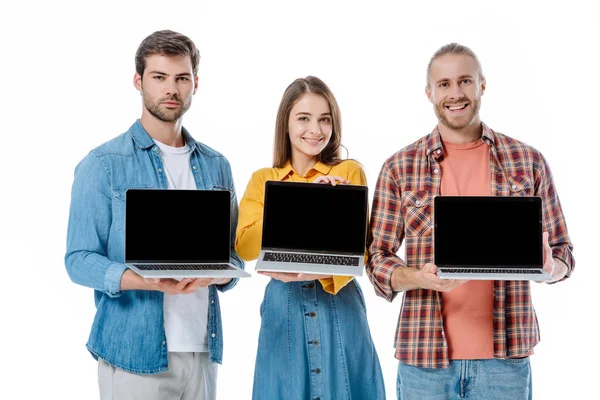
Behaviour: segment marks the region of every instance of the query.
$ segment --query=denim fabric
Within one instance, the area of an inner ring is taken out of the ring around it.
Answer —
[[[513,359],[459,360],[451,360],[449,368],[418,368],[399,361],[397,381],[397,399],[402,400],[449,400],[458,399],[487,400],[532,400],[532,377],[529,357]]]
[[[88,349],[96,359],[100,357],[112,365],[129,372],[144,374],[161,372],[168,369],[166,338],[164,328],[162,292],[135,290],[120,292],[121,277],[126,268],[124,261],[124,231],[125,191],[130,188],[168,188],[159,149],[138,120],[131,127],[128,131],[91,151],[76,167],[72,189],[65,261],[67,271],[72,281],[78,284],[95,289],[94,295],[97,310],[87,345]],[[196,141],[183,129],[185,139],[191,150],[191,166],[198,189],[231,189],[232,224],[231,229],[233,246],[237,222],[237,202],[230,166],[225,157],[208,147]],[[238,282],[234,279],[229,284],[217,287],[209,286],[209,306],[208,331],[210,362],[222,363],[222,334],[220,308],[217,290],[225,291],[232,288]],[[244,264],[232,248],[231,262],[243,269]],[[186,209],[183,213],[194,213],[195,209]]]
[[[266,289],[261,309],[262,318],[254,377],[253,396],[254,400],[361,399],[375,400],[385,399],[384,382],[377,354],[373,344],[368,325],[363,295],[357,281],[353,280],[335,296],[325,292],[318,281],[284,283],[277,280],[271,280]]]

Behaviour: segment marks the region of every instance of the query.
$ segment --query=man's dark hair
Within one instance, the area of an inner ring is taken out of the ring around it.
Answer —
[[[190,56],[193,69],[194,78],[197,74],[200,57],[199,52],[194,43],[190,38],[180,33],[168,30],[161,30],[153,33],[145,38],[138,47],[135,57],[136,72],[142,77],[146,66],[146,61],[147,57],[158,54],[169,56]]]

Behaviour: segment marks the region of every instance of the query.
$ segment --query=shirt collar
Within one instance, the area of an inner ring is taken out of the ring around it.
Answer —
[[[284,166],[280,168],[276,168],[279,180],[282,180],[287,177],[293,173],[299,175],[297,171],[294,170],[289,160],[288,160]],[[325,164],[319,161],[308,171],[306,176],[309,176],[311,171],[316,171],[326,176],[331,171],[332,167]]]
[[[140,148],[145,149],[152,147],[155,143],[154,141],[145,129],[141,123],[139,118],[134,124],[131,129],[131,133],[134,140]],[[182,134],[184,138],[185,142],[189,147],[191,151],[195,150],[198,144],[184,127],[182,127]]]
[[[427,155],[433,154],[436,159],[442,155],[443,151],[443,147],[441,137],[438,126],[436,126],[427,138]],[[495,146],[495,135],[493,131],[486,125],[482,122],[482,140],[487,144],[491,146]]]

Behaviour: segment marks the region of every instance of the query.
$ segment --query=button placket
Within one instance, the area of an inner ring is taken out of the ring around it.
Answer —
[[[308,357],[310,376],[310,394],[311,398],[318,398],[322,396],[323,382],[323,376],[322,372],[323,362],[323,357],[320,344],[321,340],[321,335],[317,295],[317,285],[314,281],[306,284],[302,284],[302,299],[305,322],[305,334],[309,344],[308,349]]]

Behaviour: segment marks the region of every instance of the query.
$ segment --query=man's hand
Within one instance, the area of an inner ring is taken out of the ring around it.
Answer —
[[[394,270],[392,277],[392,289],[395,291],[404,291],[416,289],[428,289],[443,292],[449,292],[458,286],[468,281],[466,280],[460,280],[440,279],[437,275],[437,267],[431,263],[426,263],[420,271],[419,269],[404,267],[399,267]]]
[[[543,254],[544,262],[543,269],[551,275],[553,275],[556,265],[552,256],[552,249],[549,244],[548,238],[549,236],[548,232],[543,232],[543,244],[544,250]]]
[[[348,184],[350,183],[350,181],[339,176],[331,176],[327,175],[325,176],[321,176],[316,179],[312,182],[315,183],[326,184],[330,184],[335,187],[337,183]]]
[[[333,277],[330,275],[316,274],[294,273],[272,272],[259,271],[258,274],[268,276],[274,279],[284,282],[310,281],[312,280],[329,278]]]
[[[145,278],[144,281],[149,286],[149,290],[156,290],[170,295],[187,294],[195,292],[198,288],[205,287],[214,283],[214,278],[185,278],[180,281],[169,278]]]
[[[543,232],[544,262],[543,268],[547,272],[552,276],[552,280],[545,283],[554,282],[560,280],[565,276],[568,271],[568,267],[561,260],[553,258],[552,248],[549,244],[549,236],[548,232]],[[537,281],[537,283],[541,283],[543,281]]]
[[[123,274],[121,280],[121,290],[152,290],[161,291],[168,294],[187,294],[192,293],[200,287],[205,287],[212,284],[223,285],[230,282],[232,278],[220,278],[216,279],[208,278],[185,278],[180,281],[175,279],[165,278],[143,278],[128,268]]]

